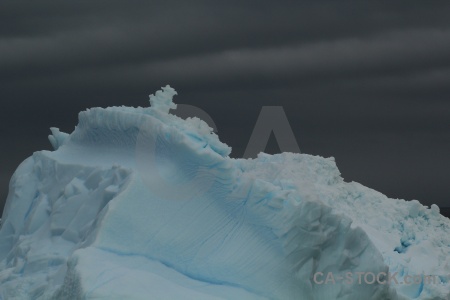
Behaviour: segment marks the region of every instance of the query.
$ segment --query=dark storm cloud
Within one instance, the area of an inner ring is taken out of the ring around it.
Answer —
[[[127,57],[137,57],[124,55],[113,47],[108,51],[109,43],[121,42],[127,45],[127,34],[112,30],[97,29],[89,32],[43,38],[8,41],[0,41],[0,63],[4,66],[0,72],[9,84],[21,84],[28,80],[39,86],[73,84],[84,83],[94,85],[103,82],[126,85],[130,82],[159,79],[169,81],[181,81],[185,84],[193,85],[200,80],[209,84],[234,83],[244,84],[297,85],[303,82],[310,84],[316,82],[323,84],[329,81],[366,78],[366,86],[374,85],[380,88],[395,86],[395,81],[402,85],[410,83],[411,88],[418,85],[434,85],[447,86],[449,82],[447,74],[450,67],[450,29],[413,30],[388,32],[362,38],[348,38],[284,45],[272,47],[223,49],[219,51],[190,55],[189,51],[172,58],[161,58],[154,49],[159,47],[157,43],[154,48],[151,43],[136,48],[150,49],[146,56],[137,61],[122,61]],[[34,71],[23,71],[31,67]],[[133,43],[130,48],[137,47]],[[36,81],[36,71],[39,76]],[[398,80],[391,81],[390,77]]]
[[[23,14],[18,6],[8,9],[2,8],[5,26],[1,26],[6,33],[16,31],[15,35],[4,34],[0,44],[1,60],[3,73],[22,73],[27,70],[34,74],[44,71],[54,72],[72,68],[112,65],[180,57],[200,55],[244,48],[269,48],[275,45],[284,46],[306,41],[334,40],[338,38],[359,37],[406,27],[405,20],[414,19],[413,28],[434,28],[429,26],[418,27],[426,21],[433,23],[441,18],[442,11],[435,11],[439,15],[423,19],[423,8],[415,10],[408,9],[403,13],[409,17],[399,19],[395,12],[384,11],[381,5],[367,5],[356,4],[347,11],[343,6],[330,3],[326,6],[309,2],[287,6],[272,6],[258,2],[258,9],[251,5],[212,5],[204,7],[193,4],[178,4],[177,9],[169,3],[165,5],[124,6],[113,1],[104,7],[85,3],[56,5],[51,3],[32,7],[25,11],[35,9],[35,15]],[[20,14],[18,19],[10,19],[16,14]],[[36,33],[34,28],[41,28]]]
[[[154,62],[144,62],[123,66],[118,66],[116,70],[107,69],[99,70],[100,74],[90,73],[92,77],[100,75],[100,78],[108,78],[108,74],[124,74],[124,77],[136,80],[143,78],[161,77],[167,80],[173,79],[177,80],[184,79],[190,80],[192,84],[200,80],[216,84],[223,82],[264,83],[276,84],[284,86],[301,84],[301,82],[326,84],[328,80],[360,79],[364,77],[375,80],[378,84],[383,85],[383,79],[387,76],[392,77],[396,76],[403,79],[403,84],[410,82],[412,87],[418,83],[423,85],[432,84],[448,85],[449,81],[447,74],[450,69],[450,29],[445,31],[441,30],[434,30],[414,32],[399,32],[361,39],[352,38],[267,48],[249,49],[235,49],[200,55],[184,57]],[[86,74],[81,73],[80,77],[92,79]],[[386,83],[392,85],[391,81]],[[86,70],[87,73],[93,70]]]
[[[94,106],[129,105],[148,105],[147,95],[163,85],[170,84],[180,92],[175,101],[199,106],[209,113],[217,124],[222,139],[233,146],[236,156],[242,155],[261,105],[283,105],[303,152],[336,157],[345,178],[358,181],[394,196],[421,199],[430,196],[430,202],[448,203],[449,190],[445,181],[450,162],[446,155],[450,147],[447,130],[450,126],[450,41],[450,3],[396,2],[381,1],[373,2],[301,1],[279,4],[269,1],[226,2],[196,1],[74,1],[58,2],[46,0],[38,2],[18,1],[0,1],[0,93],[2,104],[0,133],[6,142],[0,150],[2,174],[10,174],[19,162],[36,150],[48,148],[47,135],[49,126],[57,126],[66,131],[73,131],[78,111]],[[417,167],[416,172],[408,167],[414,163]],[[6,190],[6,182],[2,179],[2,189]]]

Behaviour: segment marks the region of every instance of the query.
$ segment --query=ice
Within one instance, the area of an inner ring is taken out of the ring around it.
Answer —
[[[92,108],[80,113],[78,125],[70,135],[53,128],[49,139],[55,150],[36,152],[19,166],[12,178],[0,232],[0,299],[320,299],[447,299],[450,295],[450,221],[439,214],[438,206],[425,207],[416,200],[408,201],[393,199],[357,183],[343,181],[333,158],[289,153],[270,155],[262,153],[255,159],[233,159],[229,157],[232,148],[221,142],[209,126],[198,118],[181,119],[168,112],[176,106],[171,99],[177,94],[169,85],[150,96],[151,107],[126,107]],[[391,281],[358,282],[358,276],[385,274],[396,274]],[[418,281],[407,285],[408,276],[421,279],[433,278],[432,282]],[[341,280],[351,274],[352,281]]]

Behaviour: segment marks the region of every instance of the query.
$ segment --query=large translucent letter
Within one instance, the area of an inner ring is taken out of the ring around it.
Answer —
[[[257,121],[244,154],[244,158],[252,158],[256,157],[258,153],[264,151],[269,140],[272,130],[281,151],[282,152],[286,152],[301,153],[293,132],[284,110],[282,106],[263,106],[260,113]]]

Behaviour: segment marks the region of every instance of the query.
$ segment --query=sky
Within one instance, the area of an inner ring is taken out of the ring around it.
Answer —
[[[0,2],[0,133],[0,209],[7,197],[9,179],[18,165],[35,151],[52,149],[47,138],[52,126],[71,133],[77,123],[78,112],[90,107],[126,106],[149,106],[148,95],[168,84],[177,90],[176,103],[196,106],[208,113],[216,124],[221,140],[232,147],[232,157],[242,157],[263,106],[282,106],[302,153],[335,158],[344,180],[357,182],[375,189],[392,198],[417,199],[427,206],[435,203],[442,207],[450,206],[450,3],[442,1],[245,1],[104,1],[36,1],[6,0]],[[279,150],[273,134],[265,151],[273,154]]]

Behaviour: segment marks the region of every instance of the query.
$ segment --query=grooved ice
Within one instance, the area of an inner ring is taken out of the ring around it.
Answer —
[[[176,91],[167,86],[150,97],[151,107],[139,108],[122,107],[94,108],[80,113],[78,125],[70,135],[53,128],[49,138],[55,150],[36,152],[20,165],[12,178],[0,232],[0,299],[344,299],[444,299],[450,295],[450,221],[439,214],[438,206],[424,207],[418,202],[393,199],[357,183],[343,181],[333,159],[303,154],[284,153],[276,155],[261,154],[255,159],[233,159],[229,157],[231,148],[221,142],[206,123],[196,118],[182,119],[168,112],[177,106],[171,101]],[[336,277],[359,273],[397,273],[398,283],[365,283],[337,281],[319,285],[313,278],[318,272]],[[408,275],[437,276],[434,282],[401,284]]]

